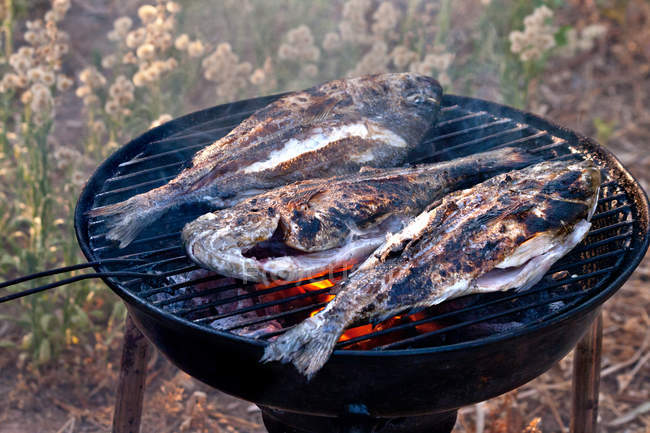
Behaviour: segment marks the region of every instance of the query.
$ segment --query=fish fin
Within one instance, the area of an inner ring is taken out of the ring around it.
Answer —
[[[261,362],[279,361],[283,363],[291,362],[301,374],[305,375],[309,380],[317,371],[321,369],[329,358],[343,330],[339,325],[315,316],[306,320],[277,339],[269,344],[266,348]]]
[[[167,208],[159,208],[151,204],[146,194],[140,194],[121,202],[93,209],[88,212],[89,216],[94,217],[104,217],[106,225],[109,229],[106,235],[107,240],[119,241],[120,249],[128,246],[137,236],[141,231],[165,212]]]
[[[308,119],[305,123],[313,125],[317,125],[325,121],[330,115],[334,108],[338,105],[340,101],[335,100],[326,105],[325,105],[321,111]]]

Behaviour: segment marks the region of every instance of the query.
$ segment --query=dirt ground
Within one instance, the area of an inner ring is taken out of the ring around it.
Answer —
[[[538,84],[531,109],[561,124],[598,139],[614,152],[647,189],[650,184],[650,8],[640,0],[624,22],[615,17],[605,18],[610,29],[606,41],[592,51],[573,59],[554,64],[543,84]],[[97,337],[95,342],[68,350],[60,356],[55,364],[37,371],[26,366],[13,351],[1,348],[0,365],[0,433],[52,432],[57,433],[85,433],[110,431],[121,347],[119,337],[106,346]],[[627,433],[650,432],[650,259],[646,259],[626,284],[603,308],[604,328],[600,414],[601,432]],[[230,432],[253,433],[264,432],[259,411],[255,406],[212,389],[181,372],[160,355],[154,354],[149,364],[142,427],[142,433],[193,432]],[[511,433],[526,431],[567,432],[570,421],[571,369],[573,357],[569,355],[536,380],[506,395],[475,406],[461,409],[455,432],[473,432],[477,431]],[[101,18],[96,21],[85,21],[80,32],[96,27],[109,29],[111,20]],[[19,331],[0,322],[0,338],[6,338]],[[602,127],[603,122],[611,126],[612,132]],[[585,11],[590,12],[590,2],[585,2]]]

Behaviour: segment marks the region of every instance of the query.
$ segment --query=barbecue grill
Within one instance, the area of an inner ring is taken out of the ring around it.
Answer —
[[[546,158],[590,158],[603,168],[604,179],[591,231],[579,247],[556,263],[540,283],[526,292],[476,295],[449,302],[385,326],[372,327],[369,332],[340,342],[327,364],[309,381],[289,365],[259,362],[266,344],[323,306],[330,285],[317,283],[342,277],[345,271],[301,281],[262,287],[213,274],[196,273],[197,268],[186,256],[179,236],[182,226],[210,209],[202,205],[182,206],[169,212],[123,250],[105,239],[106,228],[102,218],[88,218],[89,209],[112,204],[166,183],[189,164],[194,153],[223,136],[254,111],[283,95],[276,95],[222,105],[185,116],[148,131],[116,152],[99,167],[82,192],[75,213],[76,232],[82,251],[98,272],[114,275],[103,279],[125,302],[137,327],[178,367],[209,385],[259,405],[269,432],[312,432],[357,431],[392,432],[449,432],[459,407],[491,398],[518,387],[539,375],[570,351],[599,313],[599,307],[625,282],[648,248],[648,201],[640,186],[612,154],[592,140],[529,113],[482,100],[446,94],[440,120],[409,160],[413,163],[436,162],[504,146],[522,146]],[[295,291],[309,283],[316,283],[315,289]],[[210,325],[223,322],[219,330]],[[257,332],[242,334],[253,327]]]

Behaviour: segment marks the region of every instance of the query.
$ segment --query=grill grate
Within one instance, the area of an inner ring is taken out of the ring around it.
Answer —
[[[592,219],[593,226],[586,239],[574,250],[555,264],[541,282],[526,292],[477,295],[448,302],[386,328],[379,326],[367,334],[339,342],[337,348],[384,350],[399,350],[416,347],[447,346],[483,338],[549,320],[578,306],[602,291],[619,271],[630,249],[635,223],[632,213],[634,205],[623,187],[605,171],[597,209]],[[277,286],[261,288],[200,270],[186,256],[180,240],[180,231],[185,223],[208,211],[203,205],[183,206],[167,214],[155,227],[145,231],[125,249],[119,249],[105,239],[106,227],[101,219],[91,219],[88,223],[89,245],[96,258],[140,259],[133,266],[117,263],[106,266],[104,270],[157,273],[157,279],[112,278],[111,282],[120,286],[141,300],[178,317],[209,329],[212,322],[221,321],[221,330],[235,333],[252,326],[263,328],[254,336],[259,340],[267,340],[284,332],[324,305],[323,298],[330,288],[320,288],[297,294],[295,287],[345,277],[346,271]],[[442,116],[436,128],[425,139],[422,154],[413,154],[410,160],[419,163],[446,160],[503,146],[523,146],[548,158],[575,158],[586,152],[579,144],[560,137],[562,131],[553,133],[496,113],[472,108],[472,104],[453,103],[453,98],[445,98]],[[93,208],[121,201],[166,183],[186,167],[194,153],[227,133],[255,110],[269,102],[269,98],[253,100],[258,104],[235,113],[238,104],[232,104],[231,112],[171,133],[165,137],[149,142],[135,154],[120,163],[111,177],[107,178],[94,198]]]

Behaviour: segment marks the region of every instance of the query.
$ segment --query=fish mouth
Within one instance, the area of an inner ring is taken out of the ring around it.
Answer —
[[[258,260],[261,269],[267,274],[273,278],[289,281],[300,280],[325,271],[333,273],[337,269],[352,264],[359,263],[384,242],[386,235],[382,232],[358,238],[347,242],[342,246],[323,251],[317,252],[278,256]]]

